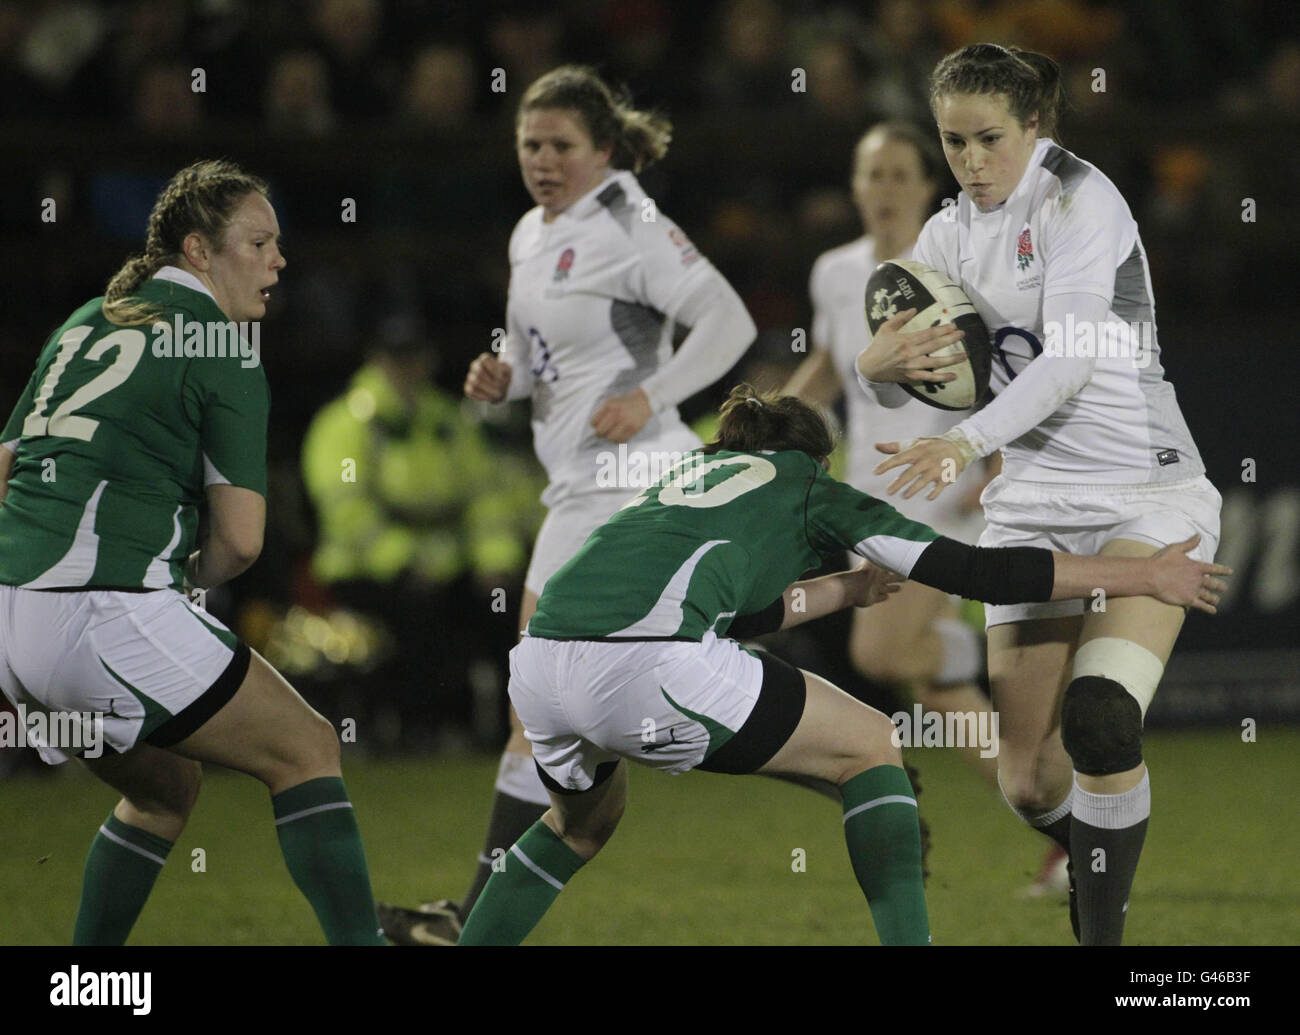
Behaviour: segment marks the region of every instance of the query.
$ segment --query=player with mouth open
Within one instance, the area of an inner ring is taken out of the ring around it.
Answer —
[[[102,713],[105,739],[114,750],[81,761],[122,796],[91,842],[73,938],[77,945],[123,944],[196,803],[204,761],[249,773],[268,786],[281,849],[289,872],[314,909],[329,943],[383,945],[363,848],[341,772],[338,735],[268,663],[181,591],[220,585],[248,569],[261,552],[266,514],[266,445],[269,393],[265,372],[223,335],[219,352],[189,347],[213,329],[260,319],[285,262],[267,184],[227,161],[201,161],[177,172],[153,204],[145,253],[128,261],[109,282],[105,295],[80,307],[49,337],[19,403],[0,435],[0,691],[29,710]],[[157,348],[156,329],[183,325],[197,329],[183,350]],[[39,753],[52,765],[68,760],[60,745],[43,743]],[[197,543],[200,506],[206,509],[208,534]]]

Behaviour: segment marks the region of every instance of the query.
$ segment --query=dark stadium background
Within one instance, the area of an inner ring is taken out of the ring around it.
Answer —
[[[387,315],[414,314],[426,321],[439,359],[438,380],[452,392],[503,321],[509,231],[529,205],[512,153],[512,112],[529,80],[561,61],[588,61],[676,123],[669,157],[642,177],[646,188],[742,293],[761,331],[751,357],[790,365],[792,330],[810,325],[806,278],[815,256],[859,233],[846,188],[851,146],[868,123],[886,116],[926,119],[924,75],[942,52],[977,40],[1016,43],[1053,54],[1066,66],[1072,103],[1059,140],[1110,175],[1135,210],[1153,268],[1163,361],[1225,505],[1221,558],[1238,570],[1219,617],[1190,617],[1150,720],[1155,725],[1300,719],[1300,476],[1297,465],[1295,285],[1297,216],[1291,188],[1300,180],[1300,55],[1294,6],[1244,0],[834,2],[581,0],[545,4],[334,0],[316,3],[142,2],[0,4],[0,220],[5,290],[0,293],[0,417],[9,415],[47,334],[140,247],[150,202],[171,172],[198,157],[229,156],[270,180],[289,263],[261,337],[273,395],[271,524],[262,561],[210,605],[234,624],[315,599],[303,576],[313,525],[297,476],[298,455],[309,418],[341,390]],[[842,620],[789,647],[847,683]],[[324,69],[324,103],[294,102],[293,71]],[[525,413],[492,430],[500,447],[528,449]],[[509,642],[512,616],[484,616],[484,651]],[[693,417],[716,405],[735,372],[687,404]],[[485,720],[478,702],[479,741],[498,734],[499,710]],[[341,222],[342,199],[356,200],[356,223]],[[332,680],[315,674],[305,685],[327,695]],[[807,92],[791,90],[794,69],[807,71]],[[56,221],[41,221],[44,199],[55,199]]]

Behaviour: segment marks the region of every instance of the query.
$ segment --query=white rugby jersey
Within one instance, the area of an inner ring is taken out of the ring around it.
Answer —
[[[513,367],[509,398],[531,396],[534,446],[551,482],[542,498],[548,507],[564,496],[596,488],[600,453],[620,448],[594,432],[590,418],[604,400],[636,389],[668,360],[687,329],[675,323],[677,309],[688,296],[719,274],[672,221],[654,207],[631,171],[617,171],[547,224],[540,206],[529,211],[517,224],[509,245],[511,273],[507,312],[508,332],[503,359]],[[697,448],[701,443],[671,406],[657,412],[627,445],[628,450],[669,453]]]
[[[897,407],[885,408],[857,386],[856,359],[872,338],[865,318],[865,290],[870,273],[881,260],[876,257],[873,238],[866,236],[825,252],[815,261],[810,278],[810,292],[813,308],[812,340],[814,347],[828,350],[845,391],[847,410],[846,444],[848,449],[847,481],[859,490],[887,500],[906,517],[923,521],[935,506],[957,498],[962,493],[951,490],[937,501],[925,501],[923,493],[910,500],[886,495],[886,488],[899,477],[897,469],[882,475],[873,475],[873,468],[888,457],[875,450],[875,443],[941,435],[961,420],[963,413],[943,410],[911,398]],[[965,485],[976,480],[980,464],[971,464],[958,480]],[[896,257],[902,261],[913,257],[909,250]]]
[[[1046,138],[1037,142],[1022,180],[1003,205],[991,212],[979,212],[966,194],[927,222],[914,249],[914,258],[949,275],[964,289],[986,324],[993,340],[991,388],[999,396],[959,426],[986,452],[1001,444],[1007,478],[1059,483],[1133,484],[1180,480],[1204,474],[1204,467],[1161,365],[1155,331],[1153,295],[1147,262],[1135,220],[1119,191],[1101,171]],[[1025,397],[1017,398],[1014,379],[1048,345],[1047,363],[1053,354],[1097,356],[1090,379],[1040,424],[1006,444],[991,442],[981,435],[981,421],[997,407],[1024,407]],[[1070,318],[1050,340],[1044,328],[1044,300],[1071,293],[1099,296],[1110,304],[1105,329],[1075,328]]]

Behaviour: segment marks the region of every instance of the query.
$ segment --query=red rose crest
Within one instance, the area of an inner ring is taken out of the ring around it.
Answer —
[[[1018,236],[1017,259],[1018,269],[1022,271],[1033,261],[1034,257],[1030,228],[1026,227]]]
[[[575,252],[573,248],[566,248],[561,255],[557,264],[553,277],[553,282],[559,282],[567,278],[574,262],[575,256]]]

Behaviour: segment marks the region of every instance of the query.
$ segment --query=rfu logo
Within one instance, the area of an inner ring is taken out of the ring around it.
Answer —
[[[898,290],[892,292],[884,288],[878,289],[873,296],[872,307],[870,315],[873,320],[882,322],[892,318],[898,313],[899,309],[896,300],[906,295],[910,297],[905,284],[900,281]]]

